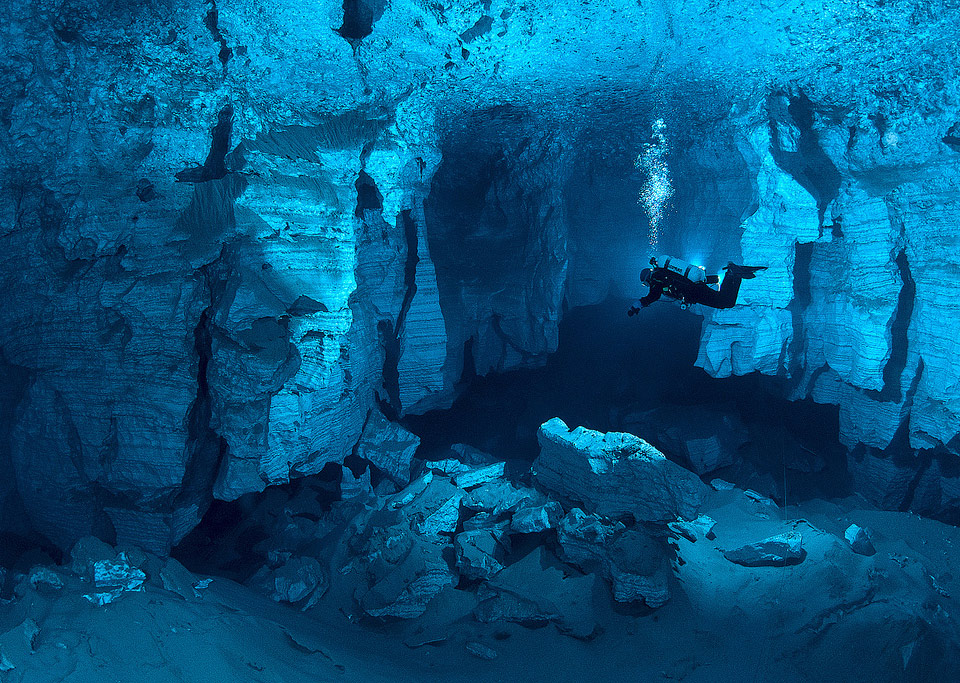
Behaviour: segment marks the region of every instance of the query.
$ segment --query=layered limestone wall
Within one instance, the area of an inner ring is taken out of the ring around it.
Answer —
[[[957,430],[954,306],[948,279],[955,271],[957,69],[950,48],[954,16],[932,2],[761,5],[615,1],[594,4],[491,2],[461,4],[259,0],[110,3],[88,0],[14,0],[0,34],[10,56],[0,67],[0,260],[0,335],[5,383],[3,457],[31,521],[60,546],[89,533],[165,551],[197,523],[213,496],[227,499],[319,469],[351,453],[371,408],[395,416],[449,405],[463,376],[538,364],[555,348],[562,308],[636,290],[635,273],[646,257],[647,222],[633,195],[646,176],[632,165],[656,118],[664,119],[676,186],[661,245],[717,267],[735,256],[770,264],[761,288],[744,288],[745,307],[714,316],[705,328],[701,364],[716,375],[757,371],[798,377],[796,393],[841,404],[847,442],[883,449],[906,422],[914,447],[948,443]]]

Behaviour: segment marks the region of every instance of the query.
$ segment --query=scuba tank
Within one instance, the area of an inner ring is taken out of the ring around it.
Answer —
[[[700,282],[704,282],[707,278],[705,270],[702,266],[695,266],[677,258],[665,255],[659,255],[659,256],[651,258],[650,262],[653,266],[663,268],[680,275],[695,283]]]

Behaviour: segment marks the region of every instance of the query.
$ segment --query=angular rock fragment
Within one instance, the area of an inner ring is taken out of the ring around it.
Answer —
[[[200,582],[195,575],[188,570],[174,558],[168,558],[158,574],[163,588],[178,595],[187,600],[199,598],[201,594],[198,589]]]
[[[338,563],[340,569],[336,576],[350,577],[356,586],[352,594],[365,612],[373,617],[409,619],[422,615],[430,601],[447,586],[454,584],[456,577],[451,571],[444,554],[446,550],[452,550],[443,532],[456,530],[459,512],[457,502],[462,492],[445,479],[428,474],[394,496],[381,509],[368,509],[348,524],[346,541],[336,545],[344,553]]]
[[[93,565],[93,577],[95,585],[99,588],[106,588],[110,589],[117,588],[123,591],[133,591],[140,590],[146,578],[146,574],[140,569],[129,564],[126,554],[122,552],[113,559],[97,560]]]
[[[416,531],[420,534],[428,536],[435,536],[442,533],[453,533],[458,525],[460,514],[460,502],[464,493],[447,479],[438,477],[433,479],[423,491],[412,501],[407,505],[407,514],[414,522]]]
[[[716,538],[713,529],[716,523],[712,518],[706,515],[700,515],[695,520],[689,521],[680,521],[669,523],[668,526],[671,530],[692,542],[696,542],[701,537],[711,540]]]
[[[563,510],[559,503],[552,500],[542,505],[526,507],[522,507],[513,514],[510,524],[510,530],[519,533],[539,533],[555,527],[563,515]]]
[[[327,590],[328,580],[325,572],[317,560],[311,557],[290,557],[275,568],[265,567],[252,577],[250,583],[262,586],[274,601],[295,604],[305,601],[302,609],[306,610],[318,601]]]
[[[379,410],[371,410],[356,450],[356,455],[372,463],[399,486],[406,486],[411,480],[411,463],[415,453],[420,444],[420,438],[413,434],[397,423],[388,421]]]
[[[35,589],[44,586],[53,590],[58,590],[63,588],[63,581],[60,576],[49,568],[44,566],[39,565],[32,568],[28,575],[28,583]]]
[[[629,529],[622,534],[609,546],[609,558],[607,569],[612,583],[614,598],[619,602],[626,603],[642,601],[651,608],[660,607],[669,600],[668,578],[670,570],[661,546],[653,539],[644,533],[635,529]]]
[[[493,455],[469,445],[461,443],[451,445],[451,450],[457,454],[461,462],[471,466],[481,466],[493,463],[497,460]]]
[[[373,561],[367,570],[373,585],[358,590],[356,597],[363,610],[372,617],[388,617],[407,619],[418,617],[426,611],[428,603],[445,587],[453,584],[453,577],[442,555],[442,545],[424,542],[413,543],[409,552],[395,563]]]
[[[538,435],[541,451],[533,466],[536,479],[542,486],[603,515],[611,517],[630,515],[637,521],[670,522],[678,518],[693,519],[703,499],[705,487],[695,474],[671,462],[652,446],[638,437],[625,433],[603,433],[579,427],[571,431],[562,420],[555,418],[541,425]]]
[[[456,554],[456,563],[458,571],[463,578],[470,580],[486,579],[502,570],[504,566],[495,558],[498,548],[498,540],[492,531],[484,529],[479,529],[471,531],[465,531],[457,535],[454,540],[454,547]]]
[[[89,580],[93,580],[93,566],[97,561],[106,560],[111,560],[116,557],[116,550],[107,544],[92,536],[88,536],[80,539],[76,542],[70,552],[70,561],[69,568],[75,573]]]
[[[452,478],[456,475],[462,473],[469,472],[473,467],[456,459],[442,459],[444,460],[429,461],[425,462],[425,467],[434,471]]]
[[[610,521],[597,515],[587,515],[581,510],[575,508],[562,519],[558,526],[558,539],[564,560],[587,572],[597,573],[611,582],[615,599],[619,602],[635,602],[641,600],[651,607],[659,607],[669,599],[668,577],[669,567],[662,545],[638,529],[626,529],[622,523]]]
[[[854,552],[861,555],[870,556],[875,554],[876,550],[872,543],[869,533],[863,528],[855,524],[851,524],[845,531],[844,536]]]
[[[344,466],[342,469],[341,481],[340,485],[341,497],[344,500],[357,499],[364,500],[374,496],[370,478],[370,469],[365,467],[364,471],[359,476],[355,476],[350,468]]]
[[[622,523],[612,521],[595,514],[588,515],[578,508],[574,508],[558,523],[558,540],[561,546],[562,558],[586,572],[603,571],[606,558],[606,548],[616,535],[623,532],[625,528]]]
[[[504,476],[505,468],[505,462],[499,462],[457,473],[453,479],[454,484],[460,488],[465,489],[469,489],[491,481],[498,480]]]
[[[463,497],[462,506],[468,510],[500,515],[516,510],[522,506],[543,504],[547,501],[543,495],[534,489],[523,487],[518,487],[509,481],[498,479],[482,485],[469,492]]]
[[[745,545],[735,549],[724,551],[723,556],[728,560],[736,564],[749,567],[760,567],[764,566],[781,567],[800,563],[805,558],[805,552],[802,547],[802,538],[799,532],[790,532],[770,537],[758,542]]]
[[[775,501],[770,498],[759,493],[751,489],[746,489],[744,492],[744,496],[755,502],[768,507],[776,508],[778,507]]]
[[[715,478],[710,481],[710,485],[714,490],[719,491],[727,491],[735,489],[736,485],[732,483],[719,478]]]

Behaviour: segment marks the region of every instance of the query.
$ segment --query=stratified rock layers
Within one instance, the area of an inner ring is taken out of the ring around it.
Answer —
[[[554,349],[563,308],[635,293],[648,227],[634,194],[647,177],[632,165],[655,119],[663,118],[677,193],[662,230],[663,249],[717,268],[735,256],[770,268],[743,288],[742,307],[714,315],[704,328],[700,364],[718,376],[755,371],[795,377],[794,394],[840,404],[845,442],[883,450],[903,428],[915,448],[950,443],[960,426],[957,304],[948,286],[956,269],[958,73],[951,47],[958,23],[952,12],[797,1],[788,10],[740,2],[723,14],[623,0],[570,10],[563,0],[532,6],[503,2],[447,7],[397,1],[344,30],[343,3],[231,0],[152,3],[135,11],[87,0],[57,3],[13,1],[0,32],[9,57],[0,68],[0,261],[0,368],[8,384],[0,414],[9,431],[0,456],[35,527],[64,548],[88,533],[165,552],[195,524],[213,497],[227,499],[321,469],[351,453],[373,408],[390,418],[449,405],[461,377],[539,364]]]

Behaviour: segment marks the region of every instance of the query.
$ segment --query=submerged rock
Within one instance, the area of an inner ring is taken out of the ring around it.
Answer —
[[[844,536],[854,552],[861,555],[870,556],[874,555],[876,552],[868,532],[863,528],[855,524],[851,524],[845,531]]]
[[[387,420],[379,410],[371,410],[356,450],[357,456],[368,460],[399,486],[406,486],[411,481],[411,464],[415,453],[420,444],[420,438],[413,434],[397,423]]]
[[[465,643],[465,648],[467,652],[476,657],[488,661],[496,659],[497,653],[495,650],[481,643],[473,641]]]
[[[469,580],[486,579],[500,572],[504,567],[495,557],[499,546],[498,539],[493,531],[486,529],[476,529],[458,534],[454,540],[454,547],[456,554],[456,563],[458,571],[462,577]]]
[[[669,461],[653,446],[632,434],[611,432],[606,434],[581,427],[570,430],[562,420],[555,418],[541,425],[538,435],[541,451],[533,466],[537,482],[562,497],[583,504],[585,508],[609,517],[632,516],[636,521],[669,522],[678,518],[693,519],[704,497],[705,486],[695,474]]]
[[[250,584],[262,586],[274,601],[294,604],[304,602],[302,609],[309,609],[327,591],[328,581],[326,574],[318,561],[311,557],[291,557],[282,562],[279,566],[272,568],[265,567],[250,580]]]
[[[562,519],[558,526],[558,537],[562,558],[585,572],[598,574],[610,581],[615,600],[625,603],[642,601],[649,607],[659,607],[669,600],[669,567],[663,545],[639,529],[626,529],[623,524],[605,519],[596,514],[588,515],[575,508]]]
[[[492,481],[502,478],[505,471],[505,462],[501,462],[470,469],[456,474],[453,479],[454,484],[460,488],[467,489]]]
[[[510,524],[510,529],[515,532],[525,534],[542,532],[556,527],[563,514],[563,510],[559,503],[552,500],[542,505],[537,506],[523,507],[513,513]]]
[[[716,537],[712,530],[717,522],[707,515],[701,515],[692,521],[681,521],[669,523],[668,527],[675,532],[692,542],[696,542],[701,536],[711,541]]]
[[[781,567],[800,563],[805,558],[805,553],[802,548],[802,538],[799,532],[789,532],[770,537],[758,542],[745,545],[735,549],[722,552],[724,557],[733,563],[749,567],[759,567],[764,566]]]

